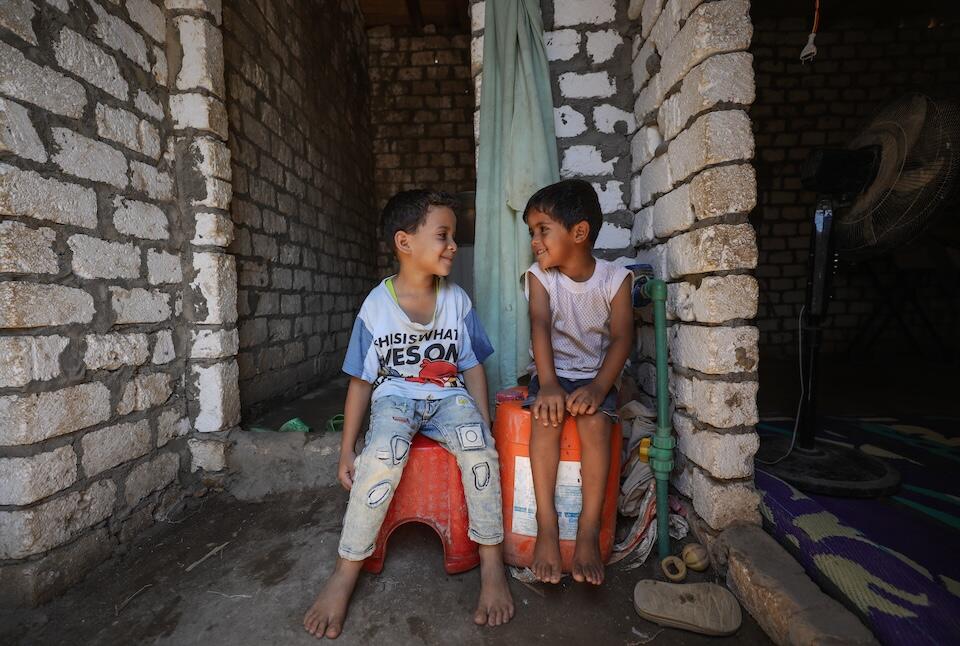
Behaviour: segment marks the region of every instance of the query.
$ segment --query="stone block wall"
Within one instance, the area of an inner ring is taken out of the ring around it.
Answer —
[[[545,42],[550,69],[560,172],[562,178],[580,178],[591,182],[598,194],[604,216],[604,223],[595,247],[597,255],[612,259],[633,254],[630,232],[633,217],[628,206],[630,199],[631,153],[628,137],[637,129],[632,107],[629,35],[631,23],[627,16],[627,3],[612,0],[541,0]],[[475,137],[479,137],[479,97],[482,81],[485,2],[473,0],[470,8],[472,27],[471,62],[476,96],[474,118]]]
[[[669,285],[671,388],[676,411],[673,421],[679,445],[674,483],[711,527],[718,530],[736,522],[759,522],[759,498],[753,486],[753,455],[760,444],[755,430],[759,331],[751,322],[757,313],[758,285],[752,273],[757,263],[756,233],[747,219],[757,201],[752,126],[746,111],[755,99],[753,59],[749,52],[752,30],[748,0],[633,0],[629,3],[610,0],[545,0],[542,5],[553,87],[561,176],[587,178],[596,187],[606,216],[597,255],[648,262]],[[638,333],[636,377],[647,394],[655,395],[651,312],[644,311]],[[484,2],[472,2],[472,66],[477,94],[482,86]]]
[[[724,0],[702,3],[698,0],[634,0],[629,7],[629,18],[635,22],[632,73],[637,130],[630,141],[632,177],[629,206],[635,212],[632,234],[638,261],[653,264],[656,276],[669,282],[669,352],[672,364],[671,392],[676,410],[673,420],[678,446],[674,486],[692,500],[695,510],[715,530],[739,521],[759,523],[758,496],[753,487],[753,455],[758,447],[756,404],[759,330],[751,323],[757,312],[758,286],[752,272],[757,263],[756,234],[746,219],[756,203],[756,181],[753,167],[754,141],[747,110],[754,100],[753,58],[749,52],[752,30],[748,0]],[[648,394],[655,395],[653,331],[648,310],[638,333],[638,381]]]
[[[237,256],[240,396],[245,411],[256,412],[269,402],[295,395],[338,373],[355,314],[375,277],[375,213],[366,39],[362,16],[355,0],[313,2],[290,0],[283,2],[228,0],[223,7],[227,108],[233,189],[230,213],[236,237],[228,249]]]
[[[398,191],[424,187],[455,193],[474,190],[476,181],[472,119],[474,100],[470,74],[470,35],[452,32],[440,32],[432,25],[425,26],[422,34],[414,33],[410,28],[385,25],[368,29],[369,49],[370,100],[375,176],[375,206],[378,214],[389,198]],[[380,239],[378,275],[393,273],[395,263],[391,246]]]
[[[57,593],[180,500],[182,474],[189,474],[190,456],[184,436],[194,424],[185,384],[190,342],[187,305],[194,300],[183,286],[193,275],[189,256],[182,253],[186,236],[176,162],[180,110],[168,110],[172,94],[200,82],[171,60],[170,13],[150,0],[118,2],[9,0],[0,7],[0,498],[0,604],[37,604]]]
[[[930,25],[928,16],[913,18],[906,12],[893,16],[876,15],[825,22],[816,40],[818,55],[813,63],[800,64],[799,53],[809,31],[808,18],[761,18],[755,21],[755,35],[750,50],[755,59],[757,96],[751,112],[757,147],[756,162],[759,204],[753,216],[758,232],[760,297],[757,321],[763,355],[768,358],[797,355],[797,319],[805,298],[809,229],[817,195],[800,187],[801,165],[813,149],[824,146],[844,147],[884,103],[910,91],[922,91],[935,98],[960,96],[960,68],[952,63],[960,50],[960,25],[945,23]],[[876,287],[865,266],[840,265],[824,333],[824,352],[843,351],[860,335],[870,320],[881,316],[889,294]],[[960,317],[952,278],[956,271],[947,258],[923,250],[918,253],[928,271],[920,284],[919,300],[927,317],[943,338],[950,339]],[[918,348],[902,343],[902,330],[894,325],[876,348],[883,347],[885,353],[916,352]],[[888,255],[876,269],[880,284],[890,286],[903,279]],[[900,312],[912,325],[917,319],[912,307]]]
[[[599,196],[605,221],[595,247],[601,256],[612,258],[631,254],[630,233],[632,214],[629,209],[631,168],[629,138],[637,128],[632,109],[634,99],[630,77],[630,21],[627,16],[627,3],[613,0],[542,0],[547,55],[550,65],[556,131],[561,178],[580,178],[591,182]]]

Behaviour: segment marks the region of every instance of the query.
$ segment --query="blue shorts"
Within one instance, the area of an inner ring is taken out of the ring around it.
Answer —
[[[618,419],[617,411],[618,409],[618,392],[616,387],[612,387],[598,408],[599,411],[604,413],[614,420]],[[560,386],[568,395],[577,389],[592,383],[592,379],[575,380],[558,376],[557,378]],[[528,397],[523,403],[523,407],[529,407],[535,402],[537,394],[539,393],[540,387],[538,376],[534,375],[532,378],[528,387]]]

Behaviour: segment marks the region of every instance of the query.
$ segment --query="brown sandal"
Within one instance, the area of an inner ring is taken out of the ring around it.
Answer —
[[[640,616],[659,625],[687,630],[713,636],[731,635],[741,626],[742,615],[739,603],[732,593],[722,586],[711,583],[694,583],[682,584],[662,582],[653,580],[641,580],[636,586],[634,592],[634,606]]]

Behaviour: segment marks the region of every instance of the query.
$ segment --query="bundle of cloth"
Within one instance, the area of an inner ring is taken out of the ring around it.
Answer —
[[[630,569],[638,567],[645,562],[656,543],[657,534],[655,481],[652,470],[647,460],[645,448],[649,446],[655,431],[656,414],[650,407],[635,398],[619,409],[624,439],[624,453],[621,457],[621,485],[618,503],[618,509],[621,515],[636,518],[627,535],[614,545],[613,552],[608,563],[614,563],[630,557],[630,561],[626,567]],[[668,500],[671,511],[668,518],[670,536],[679,540],[688,534],[688,525],[686,519],[678,513],[681,509],[679,502],[672,495]]]
[[[622,515],[633,517],[639,515],[640,507],[648,483],[653,480],[653,472],[647,461],[640,451],[645,439],[652,440],[655,430],[655,412],[635,398],[620,408],[619,412],[624,439],[621,460],[621,485],[618,508]]]

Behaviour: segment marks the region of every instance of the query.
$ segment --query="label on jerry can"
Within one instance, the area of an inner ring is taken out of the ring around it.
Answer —
[[[582,507],[582,499],[580,461],[559,461],[555,497],[555,504],[557,509],[560,540],[575,540],[579,517]],[[523,456],[515,456],[513,509],[511,531],[517,535],[537,536],[536,505],[531,467],[529,457]]]

